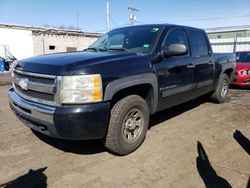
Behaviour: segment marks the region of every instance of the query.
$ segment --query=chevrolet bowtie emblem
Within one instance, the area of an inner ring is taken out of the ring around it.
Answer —
[[[28,79],[26,78],[20,78],[19,82],[19,86],[24,90],[27,90],[28,88]]]

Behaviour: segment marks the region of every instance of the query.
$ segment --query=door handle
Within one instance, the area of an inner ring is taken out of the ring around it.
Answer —
[[[190,68],[195,68],[197,66],[193,64],[190,64],[185,67]]]

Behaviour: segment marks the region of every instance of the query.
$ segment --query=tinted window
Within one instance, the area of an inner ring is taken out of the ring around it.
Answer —
[[[197,57],[201,56],[208,55],[208,49],[207,40],[205,36],[202,32],[198,31],[191,31],[190,41],[192,48],[192,52],[193,56]]]
[[[186,46],[188,49],[188,43],[187,36],[185,32],[185,31],[177,29],[173,29],[175,30],[171,30],[168,34],[167,37],[164,42],[163,44],[163,48],[165,49],[169,49],[167,48],[172,44],[182,44]]]
[[[250,52],[237,52],[236,55],[236,62],[241,62],[244,63],[242,62],[249,63],[250,63]]]

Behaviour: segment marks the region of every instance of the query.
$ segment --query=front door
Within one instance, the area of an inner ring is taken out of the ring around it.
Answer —
[[[161,110],[181,103],[191,99],[192,97],[192,93],[195,88],[195,67],[192,63],[192,58],[190,55],[189,45],[187,35],[185,29],[171,29],[167,34],[162,46],[162,50],[166,49],[172,44],[182,44],[186,46],[188,50],[188,54],[180,56],[174,56],[166,58],[159,63],[153,65],[156,72],[158,78],[159,94],[159,110]]]

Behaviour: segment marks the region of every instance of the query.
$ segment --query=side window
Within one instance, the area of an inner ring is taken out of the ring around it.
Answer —
[[[209,52],[208,47],[207,40],[205,36],[202,32],[198,31],[191,31],[190,38],[190,43],[192,48],[192,52],[193,56],[197,57],[204,56],[208,55]]]
[[[163,43],[163,49],[168,49],[168,47],[172,44],[182,44],[186,46],[188,49],[188,41],[187,36],[184,30],[176,29],[172,30],[167,34],[167,37]]]

